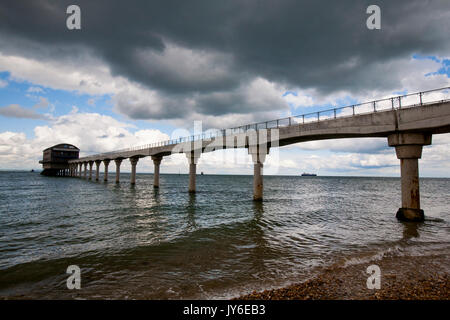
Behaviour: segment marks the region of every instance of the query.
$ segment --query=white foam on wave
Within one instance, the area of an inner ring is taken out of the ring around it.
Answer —
[[[354,265],[366,264],[366,263],[379,261],[385,258],[392,257],[418,257],[436,255],[444,254],[448,254],[450,247],[448,243],[436,242],[434,243],[425,243],[410,245],[404,246],[406,245],[395,244],[392,246],[384,248],[373,253],[362,256],[356,256],[350,257],[345,259],[342,266],[346,267]]]

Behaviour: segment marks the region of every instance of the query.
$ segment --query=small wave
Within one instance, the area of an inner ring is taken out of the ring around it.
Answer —
[[[434,242],[430,243],[424,243],[412,245],[404,245],[396,244],[371,253],[361,254],[357,256],[352,256],[344,259],[344,261],[340,263],[344,268],[350,266],[363,264],[376,261],[380,261],[385,258],[400,257],[418,257],[438,255],[444,255],[448,254],[449,248],[448,243],[438,242]]]
[[[354,257],[349,258],[344,261],[343,266],[344,268],[353,265],[358,265],[368,263],[374,261],[379,261],[383,259],[383,258],[395,256],[400,256],[405,253],[404,252],[403,248],[399,246],[394,246],[396,247],[392,247],[385,249],[384,249],[371,255],[364,256]]]

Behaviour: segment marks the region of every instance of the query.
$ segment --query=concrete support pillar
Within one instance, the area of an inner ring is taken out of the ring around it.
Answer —
[[[431,134],[411,133],[397,133],[388,136],[388,142],[389,146],[395,147],[397,158],[400,159],[401,175],[402,207],[398,210],[396,215],[397,219],[404,221],[424,221],[424,212],[420,207],[419,178],[418,159],[421,158],[423,145],[431,145]]]
[[[248,153],[252,156],[252,161],[254,165],[253,193],[253,201],[263,201],[263,164],[265,160],[266,156],[269,152],[269,149],[266,145],[264,148],[259,146],[248,147]]]
[[[87,167],[88,163],[86,162],[84,162],[84,174],[83,175],[85,180],[87,177]]]
[[[93,161],[89,161],[89,180],[92,180],[93,163],[94,163]]]
[[[115,159],[114,162],[115,160],[116,168],[116,173],[115,182],[118,183],[120,182],[120,167],[122,160],[123,159]]]
[[[82,163],[79,163],[79,176],[81,179],[82,173]]]
[[[136,166],[139,159],[138,157],[132,157],[134,158],[130,158],[131,168],[131,177],[130,181],[131,185],[135,185],[136,181]]]
[[[254,169],[253,190],[253,200],[257,201],[261,201],[263,198],[263,163],[258,162],[254,162]]]
[[[154,165],[154,182],[153,184],[154,188],[159,188],[159,183],[160,169],[160,165],[162,158],[161,156],[152,156],[152,158]]]
[[[101,160],[97,160],[95,161],[96,167],[96,181],[99,181],[99,176],[100,168]]]
[[[104,165],[104,181],[107,182],[108,180],[108,168],[110,161],[109,159],[105,159],[104,161],[103,159]]]
[[[195,193],[196,191],[196,165],[200,156],[201,155],[194,152],[185,153],[189,163],[189,181],[188,192],[191,193]]]

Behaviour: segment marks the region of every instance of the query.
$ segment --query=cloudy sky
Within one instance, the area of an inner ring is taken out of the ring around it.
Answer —
[[[202,121],[202,129],[223,128],[310,112],[407,93],[450,86],[450,1],[443,0],[367,1],[363,0],[319,1],[220,1],[212,0],[194,1],[149,1],[3,0],[0,4],[0,169],[38,169],[43,148],[62,142],[72,143],[79,147],[84,155],[129,147],[187,135],[194,128],[194,121]],[[399,162],[386,140],[364,138],[309,142],[282,148],[268,157],[266,174],[298,174],[305,171],[328,175],[350,175],[399,176]],[[250,158],[244,150],[229,150],[202,155],[198,171],[228,174],[252,174]],[[420,165],[421,176],[450,176],[450,134],[433,136],[433,145],[425,148]],[[161,173],[187,172],[187,161],[180,154],[163,159]],[[381,30],[370,30],[366,27],[367,7],[376,3],[381,9]],[[81,8],[81,30],[68,30],[66,8],[75,3]],[[143,158],[138,164],[139,172],[152,172],[151,159]]]

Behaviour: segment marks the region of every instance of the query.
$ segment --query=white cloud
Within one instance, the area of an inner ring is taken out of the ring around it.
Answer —
[[[81,155],[92,153],[102,152],[121,149],[168,139],[168,135],[163,133],[158,130],[137,130],[133,132],[134,126],[127,123],[120,122],[109,116],[102,115],[95,113],[79,113],[74,110],[69,114],[61,116],[51,121],[49,125],[34,127],[34,138],[27,138],[25,134],[20,132],[17,133],[8,131],[0,133],[0,167],[4,169],[13,168],[19,169],[28,168],[35,168],[39,166],[38,162],[42,157],[42,151],[48,147],[60,143],[66,142],[75,145],[81,149]]]
[[[322,140],[305,142],[297,145],[300,148],[306,150],[328,150],[336,152],[344,152],[367,153],[374,153],[387,148],[387,138],[359,138],[357,139],[351,139],[329,140]]]
[[[26,141],[26,135],[23,133],[18,133],[8,131],[0,133],[0,156],[5,156],[13,155],[17,153],[17,148],[20,148]]]
[[[2,79],[0,79],[0,88],[3,88],[7,86],[8,84],[8,82]]]
[[[34,129],[35,137],[34,142],[43,146],[66,142],[76,145],[82,150],[82,154],[102,152],[121,149],[142,144],[145,144],[168,139],[168,136],[157,130],[138,130],[133,133],[131,130],[135,126],[121,122],[109,116],[92,113],[78,113],[75,108],[70,114],[59,117],[51,122],[51,126],[38,126]]]
[[[39,98],[39,102],[33,106],[33,108],[40,109],[45,109],[49,107],[50,105],[50,104],[47,98],[43,97],[37,97]]]
[[[390,153],[382,154],[359,154],[355,153],[339,154],[333,154],[326,157],[321,157],[316,155],[312,155],[302,158],[302,166],[306,169],[311,168],[315,170],[336,171],[351,171],[355,172],[361,169],[374,167],[383,168],[391,166],[398,166],[399,162],[395,155],[395,150]]]
[[[285,95],[283,97],[288,103],[288,104],[294,108],[305,107],[309,107],[315,105],[314,99],[310,96],[307,94],[289,92]]]
[[[4,107],[0,107],[0,116],[2,116],[12,118],[33,119],[48,119],[48,116],[46,115],[41,114],[37,113],[33,110],[27,109],[17,104],[11,104],[11,105]]]
[[[34,86],[30,86],[27,90],[27,92],[32,93],[42,93],[45,91],[42,88]]]
[[[57,89],[72,91],[94,95],[110,94],[115,92],[120,86],[128,83],[123,77],[112,77],[109,69],[104,63],[97,59],[88,56],[84,57],[84,63],[75,65],[64,61],[40,61],[18,56],[4,55],[0,50],[0,71],[8,71],[11,75],[11,80],[20,81],[28,81],[36,85]]]

